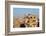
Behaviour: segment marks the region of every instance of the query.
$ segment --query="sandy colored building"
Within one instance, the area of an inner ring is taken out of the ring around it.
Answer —
[[[37,16],[33,15],[28,14],[30,15],[23,17],[25,18],[20,18],[16,19],[14,23],[14,27],[20,27],[20,26],[23,22],[25,26],[26,23],[27,27],[37,27],[38,21],[38,20]]]

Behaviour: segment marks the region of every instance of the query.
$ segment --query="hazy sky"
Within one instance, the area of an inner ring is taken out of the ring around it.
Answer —
[[[25,13],[25,15],[29,13],[32,14],[36,15],[37,17],[39,14],[39,8],[13,8],[13,16],[17,17],[21,17],[24,16]]]

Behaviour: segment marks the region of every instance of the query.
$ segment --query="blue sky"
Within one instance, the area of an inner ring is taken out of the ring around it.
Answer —
[[[39,8],[13,8],[13,16],[17,17],[21,17],[25,15],[24,14],[28,13],[33,14],[37,16],[39,15]]]

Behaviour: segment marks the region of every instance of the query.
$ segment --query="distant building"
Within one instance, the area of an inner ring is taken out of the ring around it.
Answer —
[[[38,18],[34,15],[28,14],[29,15],[24,18],[28,18],[27,25],[28,23],[29,27],[36,27],[37,25]]]
[[[30,14],[26,15],[28,16],[24,16],[24,18],[19,18],[15,20],[15,25],[14,26],[16,27],[20,27],[21,24],[24,24],[25,25],[26,23],[27,27],[37,27],[38,21],[38,17],[34,15]]]

